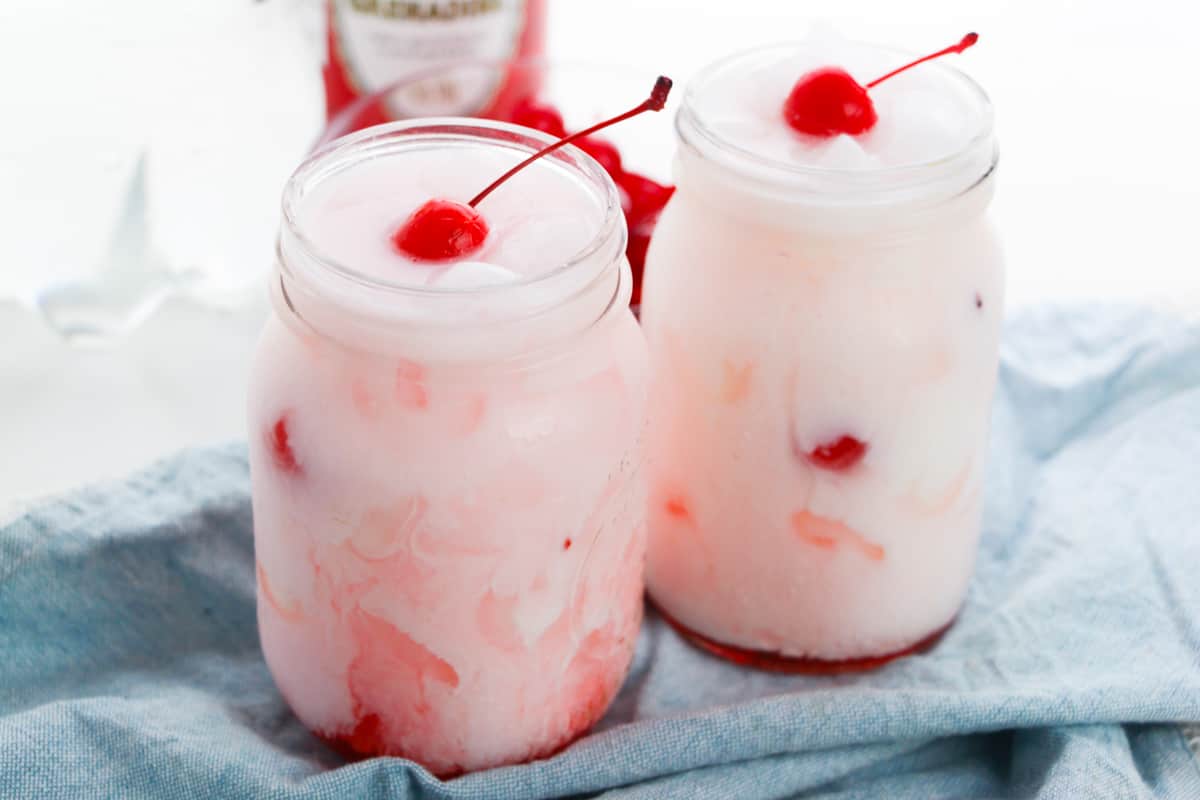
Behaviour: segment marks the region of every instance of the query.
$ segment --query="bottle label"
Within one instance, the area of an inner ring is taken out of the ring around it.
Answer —
[[[502,62],[515,57],[526,20],[526,0],[439,0],[435,2],[406,2],[402,0],[331,0],[331,44],[348,87],[357,95],[366,94],[413,75],[413,82],[387,96],[388,111],[395,117],[472,115],[488,105],[499,91],[504,72],[495,68],[462,66],[448,71],[445,66],[459,62]]]

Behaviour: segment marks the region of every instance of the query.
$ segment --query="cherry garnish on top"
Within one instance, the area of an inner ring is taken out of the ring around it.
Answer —
[[[510,169],[490,184],[466,204],[444,199],[432,199],[419,208],[393,233],[392,244],[403,254],[419,261],[440,262],[467,256],[481,248],[489,232],[486,222],[476,209],[477,205],[503,183],[533,162],[569,143],[589,136],[597,131],[648,111],[659,111],[664,107],[673,82],[665,76],[658,76],[649,98],[630,110],[560,139],[535,153]],[[547,118],[545,108],[534,110],[544,122]]]
[[[457,258],[477,250],[483,243],[488,233],[488,227],[483,217],[471,207],[452,201],[440,199],[433,199],[420,206],[393,235],[392,240],[395,247],[412,258],[424,261],[443,261]]]
[[[783,115],[787,123],[798,132],[819,137],[831,137],[839,134],[860,135],[870,130],[879,119],[868,91],[881,83],[919,64],[952,53],[961,53],[978,41],[978,34],[972,32],[963,37],[958,43],[910,62],[864,85],[859,84],[847,71],[839,67],[821,67],[802,76],[793,87],[783,106]]]

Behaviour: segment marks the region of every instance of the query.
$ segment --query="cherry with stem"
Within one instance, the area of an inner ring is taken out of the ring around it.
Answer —
[[[640,104],[623,113],[562,138],[531,155],[504,173],[465,204],[443,199],[431,199],[416,210],[393,234],[392,241],[397,250],[415,260],[437,262],[464,257],[481,248],[490,230],[476,206],[512,177],[535,161],[569,144],[610,126],[649,111],[659,111],[664,107],[673,82],[665,76],[658,76],[649,96]]]
[[[874,127],[879,118],[868,90],[922,63],[953,53],[961,53],[976,43],[980,36],[973,32],[964,36],[958,43],[912,61],[864,85],[859,84],[847,71],[839,67],[823,67],[803,75],[793,87],[783,106],[783,115],[787,123],[798,132],[813,136],[829,137],[841,134],[860,135]]]

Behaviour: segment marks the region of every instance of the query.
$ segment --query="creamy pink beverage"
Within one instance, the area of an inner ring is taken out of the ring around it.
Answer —
[[[648,586],[653,602],[693,641],[733,660],[786,671],[833,671],[869,667],[932,642],[955,618],[966,593],[977,547],[987,438],[1003,303],[1003,263],[986,212],[993,190],[996,148],[988,99],[968,77],[940,62],[925,64],[865,90],[863,83],[910,60],[904,53],[866,45],[838,42],[764,48],[716,63],[692,82],[678,117],[677,191],[663,213],[648,255],[642,314],[652,364]],[[805,78],[830,63],[849,74]]]
[[[442,776],[549,755],[581,734],[602,715],[627,671],[640,618],[645,537],[643,492],[639,478],[647,369],[643,340],[627,308],[630,286],[619,197],[600,165],[570,146],[536,162],[494,192],[480,207],[491,231],[470,258],[433,263],[408,258],[392,242],[397,226],[431,197],[466,199],[550,139],[517,126],[473,120],[428,120],[377,127],[335,142],[300,167],[286,188],[272,316],[259,343],[248,405],[260,633],[266,660],[284,697],[304,724],[349,753],[405,755]]]

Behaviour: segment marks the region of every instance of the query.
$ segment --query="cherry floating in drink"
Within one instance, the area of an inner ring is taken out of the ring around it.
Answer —
[[[867,450],[867,445],[855,437],[847,435],[843,435],[835,439],[822,443],[807,453],[808,460],[814,465],[831,471],[846,471],[861,461]]]
[[[884,75],[862,86],[843,68],[830,66],[818,68],[800,78],[785,101],[783,108],[784,116],[790,126],[799,132],[815,136],[826,137],[842,134],[859,135],[868,131],[876,125],[879,117],[869,94],[871,88],[917,65],[950,53],[961,53],[978,41],[978,35],[973,32],[967,34],[956,44],[915,60]]]
[[[427,202],[414,212],[406,222],[393,234],[392,241],[397,250],[415,259],[423,261],[446,261],[464,257],[478,250],[483,244],[488,234],[488,227],[483,217],[470,206],[447,200],[434,199]]]
[[[648,111],[659,111],[664,107],[673,82],[665,76],[658,76],[648,99],[628,111],[564,137],[540,150],[514,166],[482,190],[466,204],[444,199],[431,199],[414,212],[393,235],[393,244],[404,254],[421,261],[444,261],[466,257],[479,250],[487,239],[488,224],[476,209],[479,203],[508,180],[534,162],[567,144],[585,139],[598,131]]]

